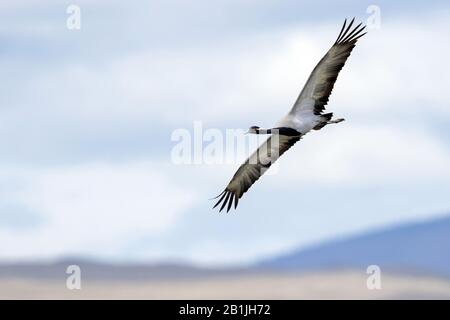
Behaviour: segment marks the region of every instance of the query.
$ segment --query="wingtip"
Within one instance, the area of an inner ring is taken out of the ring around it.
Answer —
[[[219,212],[221,212],[225,207],[227,203],[230,196],[230,192],[227,192],[223,195],[225,195],[225,198],[223,198],[224,199],[221,207],[220,208]],[[221,199],[222,201],[222,197]]]
[[[230,193],[230,198],[228,202],[227,213],[229,212],[231,208],[233,203],[234,195],[233,193]]]
[[[224,190],[220,195],[215,198],[216,200],[219,196],[220,198],[213,207],[212,209],[215,209],[222,201],[226,194],[226,190]]]
[[[214,200],[218,198],[222,195],[224,195],[222,194],[226,191],[224,189],[224,191],[215,197],[208,199],[209,200]]]
[[[345,19],[339,34],[335,42],[336,45],[339,41],[346,26],[347,20],[347,18],[345,18]]]
[[[366,29],[366,25],[363,25],[363,22],[359,23],[356,27],[352,28],[352,26],[356,18],[357,17],[353,17],[350,21],[350,22],[347,26],[347,17],[345,20],[337,39],[336,38],[335,44],[341,44],[349,42],[355,41],[368,32],[366,32],[363,34],[360,33]]]
[[[222,193],[215,197],[209,200],[213,200],[219,198],[219,199],[215,204],[212,209],[214,209],[220,205],[219,212],[221,212],[225,209],[227,213],[233,208],[236,209],[238,205],[239,197],[237,193],[226,189]],[[233,205],[234,202],[234,206]]]

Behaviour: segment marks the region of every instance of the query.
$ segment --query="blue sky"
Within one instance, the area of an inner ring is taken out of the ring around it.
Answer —
[[[50,259],[78,255],[117,261],[186,261],[202,264],[245,264],[265,256],[342,235],[415,219],[425,219],[448,212],[450,205],[450,93],[448,89],[450,9],[444,0],[417,4],[394,2],[348,1],[338,4],[331,1],[180,1],[137,2],[101,1],[3,1],[0,5],[0,146],[0,260]],[[219,214],[211,210],[210,198],[222,190],[240,163],[209,165],[176,165],[171,162],[172,132],[178,128],[192,130],[194,121],[201,120],[204,128],[241,129],[257,124],[268,128],[291,107],[310,72],[335,39],[345,17],[369,18],[366,8],[373,3],[381,9],[381,29],[373,29],[358,44],[339,77],[327,109],[348,121],[308,135],[279,161],[278,173],[264,176],[244,197],[236,214]],[[81,30],[66,29],[66,7],[74,3],[81,7]]]

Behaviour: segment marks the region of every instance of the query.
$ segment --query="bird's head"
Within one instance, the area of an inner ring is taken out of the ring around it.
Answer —
[[[258,133],[258,129],[260,129],[260,127],[258,126],[251,126],[247,132],[245,133],[250,134],[256,134]]]

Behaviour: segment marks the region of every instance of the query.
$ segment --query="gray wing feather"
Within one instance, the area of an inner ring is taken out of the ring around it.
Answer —
[[[235,209],[237,207],[239,200],[243,195],[264,173],[279,157],[298,141],[301,139],[301,136],[290,136],[274,134],[265,141],[238,169],[224,191],[217,197],[219,199],[213,208],[218,207],[221,203],[220,212],[227,206],[227,213],[231,208],[234,202]]]
[[[354,47],[358,39],[364,35],[365,26],[361,26],[361,23],[352,29],[354,18],[347,27],[346,20],[336,41],[326,54],[320,61],[314,69],[290,112],[296,114],[306,112],[312,112],[316,115],[321,115],[324,110],[330,96],[338,75]]]

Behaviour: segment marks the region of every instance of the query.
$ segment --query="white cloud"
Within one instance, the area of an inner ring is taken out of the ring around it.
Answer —
[[[288,111],[313,68],[329,47],[339,29],[334,23],[314,28],[306,25],[243,35],[221,42],[205,43],[197,42],[196,46],[169,49],[153,48],[130,51],[117,56],[113,55],[95,65],[79,62],[35,73],[30,76],[21,97],[31,100],[22,104],[29,105],[33,101],[43,101],[40,113],[55,115],[86,124],[90,122],[108,127],[108,123],[125,121],[140,126],[147,126],[152,119],[158,119],[159,124],[173,125],[196,119],[234,127],[237,119],[247,119],[248,126],[259,123],[264,126],[270,126]],[[444,15],[426,16],[419,27],[405,19],[383,22],[381,30],[373,30],[361,40],[340,75],[330,100],[329,110],[349,118],[358,116],[365,122],[375,119],[393,121],[392,116],[398,117],[405,116],[410,122],[421,122],[424,116],[450,117],[447,106],[450,99],[450,94],[441,75],[450,73],[450,66],[444,62],[450,54],[450,46],[445,40],[450,24]]]
[[[52,98],[51,106],[75,116],[103,121],[116,117],[139,121],[156,117],[169,124],[185,121],[187,112],[190,119],[200,119],[206,121],[225,121],[231,125],[236,117],[247,117],[249,122],[269,121],[269,125],[287,112],[313,68],[329,47],[334,38],[339,26],[328,24],[313,29],[307,26],[261,33],[248,37],[238,37],[223,43],[216,42],[189,48],[177,48],[171,51],[152,48],[109,59],[96,66],[73,65],[36,77],[29,86],[36,96],[46,92],[51,82],[55,93],[66,97],[64,106]],[[390,114],[404,114],[410,118],[430,113],[449,117],[447,103],[450,99],[446,84],[440,75],[450,73],[450,66],[444,62],[450,53],[450,45],[441,39],[446,39],[450,23],[439,14],[416,26],[407,21],[385,22],[380,30],[373,30],[359,43],[340,75],[330,101],[329,109],[341,114],[383,117],[388,118]]]
[[[406,123],[391,124],[387,123],[369,124],[363,124],[350,121],[335,125],[330,125],[320,131],[313,131],[309,133],[274,164],[265,175],[275,177],[269,180],[284,185],[288,184],[323,186],[365,186],[381,184],[405,185],[425,183],[446,183],[450,178],[450,148],[440,137],[426,129],[416,125],[411,127]],[[225,184],[235,171],[245,160],[267,137],[246,135],[241,134],[238,138],[246,140],[239,140],[245,147],[241,150],[237,150],[231,147],[224,148],[224,154],[217,157],[225,163],[202,166],[203,172],[208,172],[205,176],[210,178],[209,184],[220,178]]]
[[[0,243],[15,243],[11,247],[3,246],[0,254],[1,258],[24,258],[36,256],[42,257],[65,254],[92,254],[107,256],[119,252],[124,240],[139,235],[159,235],[171,229],[175,224],[177,217],[193,203],[196,194],[190,190],[186,190],[169,180],[149,163],[129,165],[87,165],[72,167],[42,169],[41,171],[31,168],[26,174],[18,174],[17,178],[23,180],[23,189],[17,192],[21,195],[15,199],[40,214],[43,222],[32,230],[1,229]]]
[[[5,55],[1,64],[7,71],[2,79],[6,87],[0,125],[7,155],[17,152],[23,163],[32,163],[23,153],[34,148],[59,166],[43,168],[38,166],[9,168],[0,171],[2,196],[11,200],[6,209],[16,203],[42,218],[38,225],[25,229],[0,228],[0,242],[13,245],[1,247],[0,258],[51,257],[76,253],[120,257],[131,239],[146,234],[158,237],[175,228],[185,212],[195,205],[210,210],[209,204],[196,202],[196,192],[202,192],[202,200],[215,195],[228,182],[240,162],[233,165],[177,167],[140,163],[107,165],[90,164],[92,149],[72,148],[85,153],[76,157],[79,165],[71,165],[57,157],[63,152],[54,145],[67,138],[64,131],[68,127],[73,136],[89,139],[98,132],[115,141],[110,145],[123,155],[123,144],[117,144],[121,131],[153,127],[169,132],[171,127],[197,119],[203,120],[206,130],[209,123],[234,127],[241,124],[269,126],[288,111],[313,68],[337,35],[340,25],[322,23],[318,26],[297,26],[289,28],[270,28],[203,42],[198,38],[191,46],[169,47],[156,45],[128,47],[120,44],[120,54],[105,54],[102,60],[89,56],[89,50],[74,53],[75,61],[59,60],[42,66],[29,54],[29,61]],[[448,118],[450,96],[444,76],[450,72],[446,59],[450,54],[450,46],[446,41],[450,23],[443,14],[421,18],[420,24],[411,19],[383,20],[382,30],[370,32],[358,45],[338,79],[328,109],[349,122],[309,134],[279,161],[280,174],[260,182],[267,190],[274,186],[305,187],[309,185],[334,187],[359,185],[382,186],[393,184],[418,186],[422,183],[432,186],[438,181],[448,186],[450,155],[448,144],[425,128],[427,117]],[[239,251],[239,243],[256,233],[250,229],[255,221],[250,221],[247,228],[231,231],[237,240],[233,243],[211,237],[210,242],[186,244],[183,238],[172,234],[170,243],[151,253],[139,251],[142,256],[153,257],[170,255],[169,251],[199,261],[226,260],[232,256],[237,261],[270,247],[275,251],[283,246],[282,229],[275,229],[264,244],[261,235]],[[55,31],[43,21],[36,33],[47,35],[43,55],[56,50],[64,55]],[[326,234],[320,221],[327,213],[315,212],[319,221],[302,241]],[[342,225],[360,225],[376,216],[359,218],[351,211],[343,220]],[[200,223],[183,232],[191,234],[207,228],[202,211]],[[169,157],[168,148],[161,148],[146,157]],[[291,215],[289,225],[299,221],[311,227],[305,217]],[[432,212],[434,204],[422,198],[421,210]],[[80,39],[102,35],[102,31],[115,32],[108,29],[97,29],[97,33],[84,33]],[[250,212],[240,212],[235,221],[241,224],[245,216],[255,218]],[[144,138],[136,142],[138,149],[149,148]],[[13,77],[17,70],[26,70],[27,77]],[[330,223],[328,232],[346,229]],[[160,146],[171,143],[168,135],[166,141],[152,141]],[[396,213],[397,207],[388,207],[384,214]],[[414,211],[404,206],[404,219]],[[82,41],[78,44],[85,49],[91,43]],[[21,137],[25,137],[23,144],[14,143]],[[31,32],[26,26],[19,34]],[[99,159],[109,159],[108,155],[100,154]],[[109,46],[119,48],[114,39]],[[102,39],[98,45],[105,45],[108,39]],[[182,183],[192,185],[187,190]],[[439,206],[447,205],[444,198]],[[120,134],[109,134],[116,129]]]
[[[387,185],[407,185],[411,184],[447,182],[450,178],[450,151],[447,146],[426,131],[405,126],[375,125],[370,126],[352,125],[344,122],[332,128],[328,127],[325,132],[314,132],[307,135],[291,150],[281,158],[274,173],[276,177],[271,180],[295,183],[299,186],[320,185],[350,186],[355,185],[367,186],[380,184]]]
[[[448,103],[450,99],[450,93],[447,89],[446,82],[442,76],[450,72],[450,65],[445,62],[450,53],[450,44],[442,40],[448,37],[450,22],[445,14],[437,14],[433,16],[427,16],[424,21],[416,24],[409,20],[397,20],[384,23],[381,29],[370,32],[357,48],[356,57],[351,57],[350,69],[342,75],[338,81],[340,91],[335,104],[339,107],[343,106],[348,113],[356,112],[383,115],[387,118],[393,115],[397,117],[404,115],[408,120],[412,118],[421,121],[424,116],[431,114],[448,118],[450,114]]]
[[[252,38],[238,38],[230,43],[216,43],[179,52],[142,52],[110,65],[115,79],[123,79],[119,86],[128,96],[137,99],[137,105],[147,102],[150,107],[167,121],[185,119],[185,110],[189,110],[190,118],[210,121],[217,119],[232,121],[236,117],[245,115],[250,120],[266,121],[272,117],[280,117],[288,111],[313,68],[329,47],[335,36],[330,30],[337,30],[335,25],[326,25],[313,29],[305,26],[268,33],[262,33]],[[369,117],[373,116],[389,118],[389,114],[405,114],[409,119],[430,113],[448,117],[447,103],[450,99],[450,94],[441,76],[450,72],[450,66],[444,62],[450,53],[450,45],[441,39],[446,39],[450,23],[445,17],[437,15],[416,26],[409,21],[384,22],[381,30],[372,30],[358,45],[341,73],[330,101],[329,110],[350,115],[356,113]],[[159,105],[169,105],[171,108],[160,108]]]

